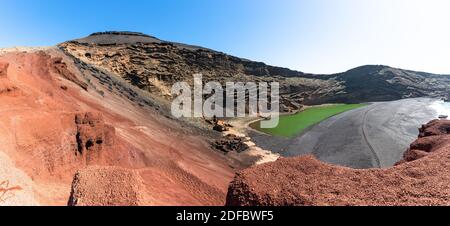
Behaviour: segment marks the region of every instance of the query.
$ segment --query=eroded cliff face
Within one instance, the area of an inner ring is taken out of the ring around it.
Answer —
[[[91,197],[97,197],[95,192],[102,188],[107,188],[118,179],[123,178],[125,182],[141,182],[131,187],[139,186],[139,193],[147,194],[142,202],[128,204],[165,205],[224,205],[227,186],[234,172],[226,158],[211,149],[205,138],[194,130],[182,127],[180,123],[170,119],[161,114],[151,100],[137,88],[132,87],[111,75],[76,63],[55,47],[41,50],[9,51],[0,56],[0,157],[0,205],[68,205],[75,174],[75,183],[87,177],[90,181],[105,186],[101,187],[88,187],[91,195],[86,196],[89,200],[80,198],[72,199],[71,205],[110,205],[123,203],[127,200],[112,199],[104,203]],[[74,187],[74,196],[86,192],[80,187]],[[90,167],[98,167],[93,174],[89,173]],[[85,169],[87,173],[77,173]]]
[[[65,52],[86,63],[98,66],[123,78],[131,84],[151,93],[158,94],[169,100],[172,99],[171,88],[174,83],[183,81],[193,85],[193,75],[200,72],[203,76],[204,82],[215,81],[225,85],[226,82],[281,82],[281,109],[285,111],[299,109],[306,99],[314,99],[335,94],[343,89],[339,82],[332,80],[325,80],[306,75],[301,72],[294,71],[284,68],[269,66],[263,63],[246,60],[215,51],[199,47],[167,42],[138,34],[130,36],[125,33],[100,33],[81,39],[60,44],[59,47]]]
[[[405,160],[393,168],[383,169],[357,170],[335,166],[323,163],[310,156],[295,158],[285,158],[273,163],[269,163],[245,170],[237,174],[229,189],[227,200],[227,205],[232,206],[320,206],[337,205],[341,206],[354,205],[449,205],[450,201],[450,146],[450,121],[444,120],[436,120],[422,127],[419,139],[413,143],[405,155]]]
[[[392,68],[387,66],[375,65],[362,66],[343,73],[327,75],[321,75],[307,74],[285,68],[270,66],[260,62],[256,62],[232,56],[219,52],[201,47],[164,41],[144,34],[125,32],[105,32],[93,34],[85,38],[62,43],[58,47],[68,54],[85,63],[97,66],[127,80],[131,84],[151,93],[159,95],[170,101],[171,97],[171,87],[176,82],[185,81],[192,84],[193,74],[202,73],[205,82],[216,81],[224,84],[229,81],[238,82],[280,82],[281,96],[281,110],[286,111],[297,110],[304,104],[341,103],[356,103],[376,101],[388,101],[406,98],[430,96],[439,97],[447,96],[450,88],[450,76],[425,73]]]

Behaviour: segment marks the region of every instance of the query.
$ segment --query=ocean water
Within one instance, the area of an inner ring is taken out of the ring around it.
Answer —
[[[445,102],[441,100],[437,101],[436,101],[431,104],[431,108],[437,112],[436,118],[437,117],[440,115],[446,115],[450,117],[450,102]]]

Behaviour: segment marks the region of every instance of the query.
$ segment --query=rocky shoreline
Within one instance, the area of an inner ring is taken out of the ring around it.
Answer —
[[[369,206],[390,205],[394,206],[405,205],[450,205],[450,186],[447,182],[450,174],[450,121],[446,120],[435,120],[423,126],[420,130],[420,136],[411,146],[404,156],[404,160],[400,162],[394,167],[386,169],[377,169],[359,170],[336,166],[318,161],[312,156],[308,156],[293,158],[283,158],[275,162],[262,165],[245,170],[238,173],[229,188],[227,199],[227,206],[311,206],[336,205],[340,206],[357,205]]]

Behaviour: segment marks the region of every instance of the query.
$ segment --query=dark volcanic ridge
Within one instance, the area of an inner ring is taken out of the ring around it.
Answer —
[[[102,32],[93,34],[87,37],[63,43],[58,46],[61,50],[85,63],[95,65],[105,70],[113,73],[144,90],[163,97],[169,101],[172,97],[169,91],[175,82],[184,81],[192,83],[194,73],[202,73],[205,81],[217,81],[223,83],[228,81],[255,82],[280,82],[281,88],[281,109],[286,112],[299,109],[305,104],[342,103],[354,103],[397,100],[405,98],[426,97],[447,97],[450,86],[450,76],[411,71],[379,65],[369,65],[356,68],[342,73],[327,75],[314,75],[279,67],[270,66],[263,63],[248,60],[205,48],[166,41],[145,34],[132,32]]]
[[[174,42],[170,42],[164,41],[153,36],[138,32],[120,31],[108,31],[104,32],[97,32],[92,34],[87,37],[79,39],[73,40],[80,43],[107,45],[126,44],[149,43],[171,43],[182,48],[185,48],[193,50],[202,49],[212,51],[206,48],[198,46],[179,43]]]

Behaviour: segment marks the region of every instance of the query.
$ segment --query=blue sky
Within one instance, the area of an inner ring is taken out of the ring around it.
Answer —
[[[0,47],[23,46],[46,46],[87,35],[96,31],[118,30],[140,31],[167,40],[199,45],[225,52],[237,56],[312,73],[330,73],[344,71],[354,67],[366,64],[382,64],[409,69],[440,73],[450,74],[450,30],[448,26],[450,19],[450,1],[445,0],[203,0],[40,0],[2,0],[0,11]]]

